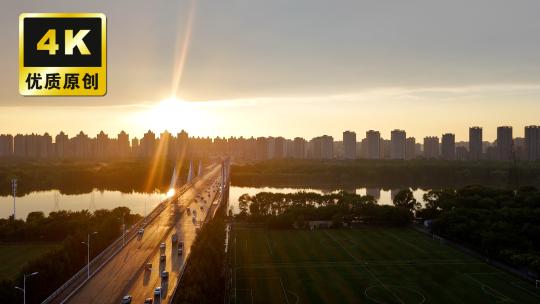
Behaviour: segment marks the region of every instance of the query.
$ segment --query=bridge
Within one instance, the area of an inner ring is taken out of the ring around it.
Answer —
[[[186,265],[190,252],[191,246],[195,239],[199,228],[212,218],[221,204],[228,203],[229,171],[229,164],[227,160],[217,165],[209,166],[189,183],[177,189],[174,196],[163,201],[149,214],[126,233],[124,240],[120,237],[91,261],[89,267],[86,266],[46,299],[41,304],[86,303],[120,303],[124,295],[132,295],[132,303],[143,303],[146,298],[153,298],[156,303],[170,303]],[[183,254],[178,254],[178,245],[173,245],[171,241],[173,234],[177,234],[179,240],[184,242]],[[154,298],[154,290],[157,286],[162,288],[162,299]],[[161,271],[168,271],[169,279],[162,279]],[[152,264],[151,270],[144,269],[147,262]],[[162,242],[166,244],[165,250],[159,248]],[[164,253],[166,261],[159,261]],[[145,229],[142,234],[137,233],[141,228]]]

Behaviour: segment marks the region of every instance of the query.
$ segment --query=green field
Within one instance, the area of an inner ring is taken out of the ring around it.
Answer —
[[[34,259],[51,250],[58,247],[59,245],[55,243],[25,243],[19,244],[11,243],[9,244],[0,244],[0,266],[0,279],[11,279],[15,277],[23,265],[33,259]]]
[[[540,303],[540,293],[534,285],[447,246],[413,229],[372,228],[349,230],[321,230],[317,231],[293,230],[272,230],[235,228],[231,235],[229,257],[233,266],[233,278],[231,303],[397,303],[405,304],[414,303]]]

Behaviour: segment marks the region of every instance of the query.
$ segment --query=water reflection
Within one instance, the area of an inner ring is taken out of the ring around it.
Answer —
[[[392,204],[393,199],[401,189],[384,189],[372,187],[368,188],[344,189],[335,190],[325,189],[301,188],[285,188],[263,187],[243,187],[231,186],[230,191],[230,206],[235,214],[239,211],[238,206],[238,198],[243,194],[255,195],[260,192],[289,193],[294,193],[302,191],[309,192],[314,192],[320,194],[324,194],[335,193],[343,190],[349,193],[354,193],[360,195],[370,195],[374,197],[379,204]],[[423,195],[430,189],[411,189],[415,198],[424,206]]]
[[[46,215],[53,211],[64,210],[78,211],[83,210],[94,211],[100,209],[112,209],[121,206],[126,206],[134,213],[142,215],[152,210],[165,196],[159,193],[123,193],[119,191],[100,191],[96,190],[85,194],[62,194],[57,190],[50,190],[48,191],[42,191],[32,192],[21,197],[16,197],[16,217],[19,219],[26,219],[27,214],[34,211],[43,211]],[[0,218],[6,218],[13,214],[13,196],[0,196]]]

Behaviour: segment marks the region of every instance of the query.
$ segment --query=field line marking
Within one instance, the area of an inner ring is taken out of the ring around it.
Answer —
[[[415,245],[408,241],[401,238],[390,231],[383,231],[383,234],[386,233],[390,235],[393,238],[404,244],[421,252],[425,254],[429,253],[425,250]]]
[[[273,253],[270,243],[270,239],[269,241],[268,234],[266,237],[267,245],[269,252],[272,257]]]
[[[351,252],[340,243],[329,233],[326,230],[324,231],[327,236],[351,257],[353,260],[354,261],[359,263],[360,261],[358,258],[353,255],[352,254]]]
[[[540,295],[537,294],[528,289],[523,287],[524,286],[519,286],[521,285],[519,284],[523,282],[513,282],[509,283],[515,287],[519,288],[534,296],[538,298],[540,298]]]
[[[400,303],[405,304],[402,299],[389,289],[375,274],[370,271],[365,263],[363,265],[365,270],[377,281],[378,281],[380,285],[390,293],[393,297],[397,299]],[[339,246],[358,263],[361,263],[361,261],[351,254],[347,249],[325,230],[325,234],[330,238]]]
[[[286,291],[283,284],[281,277],[279,278],[282,290],[287,304],[289,304],[288,298],[286,292]]]
[[[498,301],[505,302],[515,302],[514,300],[485,284],[481,281],[475,278],[467,273],[462,273],[466,276],[480,285],[481,288],[486,294],[491,295],[499,299],[498,300]]]

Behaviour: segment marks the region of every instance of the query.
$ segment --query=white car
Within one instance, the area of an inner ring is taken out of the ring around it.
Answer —
[[[154,296],[157,297],[161,298],[161,295],[162,291],[161,287],[156,287],[154,291]]]
[[[141,235],[144,233],[144,228],[140,228],[138,231],[138,234]]]
[[[169,272],[165,271],[162,271],[161,276],[163,279],[168,279],[169,275]]]
[[[127,295],[123,297],[121,303],[124,304],[130,304],[132,301],[132,297],[131,295]]]
[[[165,249],[166,248],[166,244],[165,243],[161,243],[160,245],[160,249]]]

